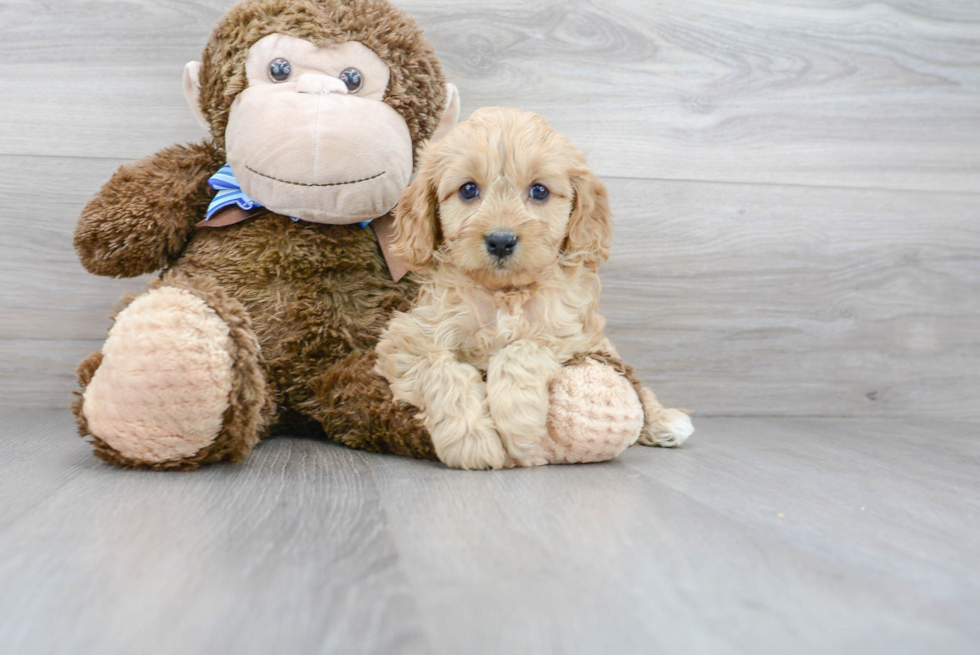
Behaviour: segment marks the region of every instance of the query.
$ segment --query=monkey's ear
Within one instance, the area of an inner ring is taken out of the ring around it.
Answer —
[[[199,124],[205,131],[210,132],[210,125],[200,106],[200,71],[202,66],[201,62],[191,61],[185,65],[183,76],[183,89],[187,100],[191,108],[193,114]]]
[[[446,83],[446,108],[435,131],[430,138],[430,141],[435,142],[443,138],[454,128],[458,121],[460,113],[460,97],[457,89],[452,83]]]
[[[394,236],[395,252],[403,257],[406,265],[410,270],[421,271],[429,266],[440,235],[435,174],[435,167],[431,157],[425,157],[423,152],[423,164],[414,180],[403,193],[397,206],[394,211]],[[429,150],[427,143],[422,149]]]

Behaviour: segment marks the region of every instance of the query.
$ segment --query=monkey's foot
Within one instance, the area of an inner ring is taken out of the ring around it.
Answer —
[[[592,360],[588,360],[581,364],[564,368],[562,374],[551,386],[547,436],[541,440],[544,457],[549,463],[580,463],[604,461],[615,457],[637,440],[644,425],[643,409],[633,385],[612,367]]]
[[[249,408],[242,401],[243,392],[265,391],[255,388],[255,361],[250,362],[231,326],[194,291],[165,285],[138,297],[118,315],[101,354],[86,359],[79,368],[79,377],[85,388],[75,409],[81,431],[92,436],[97,456],[117,465],[161,469],[192,469],[204,461],[241,458],[257,440],[254,416],[248,424]]]

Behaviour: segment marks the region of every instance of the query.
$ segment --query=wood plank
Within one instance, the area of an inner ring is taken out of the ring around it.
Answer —
[[[75,372],[78,363],[89,354],[102,348],[104,337],[96,339],[0,339],[0,407],[55,407],[67,410],[74,400],[73,392],[78,389]]]
[[[930,1],[837,2],[830,6],[788,1],[652,3],[616,0],[599,5],[581,0],[556,5],[546,0],[508,0],[493,4],[447,0],[409,0],[399,3],[419,18],[462,94],[464,115],[483,105],[508,105],[541,112],[591,156],[600,173],[609,176],[976,192],[980,187],[980,4]],[[0,95],[0,154],[138,158],[170,144],[201,138],[180,91],[182,64],[197,57],[215,21],[231,1],[76,0],[54,4],[20,0],[0,7],[0,56],[8,63],[7,84],[18,92]]]
[[[782,183],[906,189],[978,191],[980,179],[980,7],[961,3],[951,8],[940,2],[839,2],[830,7],[804,2],[767,1],[655,3],[626,0],[561,3],[562,11],[545,1],[495,3],[493,10],[460,7],[455,1],[416,9],[447,66],[460,85],[466,108],[500,104],[538,111],[588,153],[601,174],[642,178]]]
[[[961,541],[974,526],[980,526],[980,482],[974,473],[980,465],[980,424],[914,420],[899,425],[889,420],[840,420],[752,419],[739,421],[717,418],[697,421],[700,432],[674,457],[651,457],[632,449],[623,456],[624,464],[733,518],[829,562],[834,562],[892,580],[904,588],[921,587],[914,594],[900,593],[895,602],[935,621],[955,624],[969,633],[977,630],[975,617],[980,605],[980,578],[975,574],[980,547],[975,540]]]
[[[129,653],[137,642],[148,653],[278,652],[453,653],[837,653],[975,653],[980,646],[980,580],[974,572],[980,549],[979,425],[946,421],[698,418],[698,432],[679,450],[635,448],[609,464],[488,472],[453,472],[434,463],[359,453],[332,444],[286,437],[264,442],[244,464],[214,466],[188,475],[117,470],[93,459],[64,410],[1,410],[0,418],[0,550],[0,641],[11,653]]]
[[[603,270],[603,309],[613,341],[667,403],[712,415],[843,415],[980,417],[980,293],[980,196],[947,194],[609,179],[608,183],[618,224],[612,259]],[[0,194],[13,200],[0,218],[0,306],[0,404],[64,405],[74,387],[73,365],[103,341],[112,309],[123,292],[142,289],[144,280],[108,280],[89,275],[78,265],[70,243],[78,211],[120,162],[0,156]],[[41,181],[46,170],[59,178],[58,194],[51,194]]]
[[[890,447],[887,432],[865,433],[862,422],[787,420],[772,427],[766,420],[713,419],[699,422],[699,432],[680,451],[633,449],[619,461],[588,467],[563,467],[482,475],[433,470],[420,476],[415,465],[395,459],[377,460],[374,470],[405,568],[433,637],[443,652],[467,652],[467,644],[479,644],[488,652],[767,652],[822,653],[971,652],[980,637],[975,621],[980,586],[968,563],[976,561],[976,448],[949,447],[951,457],[932,458],[926,453],[950,446],[941,429],[916,442],[916,429],[890,421],[889,430],[906,436],[906,457],[879,456]],[[826,498],[812,495],[815,488],[832,497],[841,478],[850,483],[837,496],[857,489],[868,512],[821,512]],[[946,483],[922,478],[935,472],[918,458],[950,467],[962,493],[929,494]],[[837,439],[835,466],[826,467],[833,435],[847,434],[851,439]],[[916,488],[889,500],[886,495],[911,480]],[[913,515],[897,509],[904,497],[916,500]],[[905,525],[934,511],[943,518],[923,521],[919,527]],[[946,427],[948,432],[969,431],[975,445],[976,427]],[[743,454],[725,469],[725,455],[738,449]],[[764,510],[770,512],[765,523],[744,517]],[[460,607],[479,621],[460,621]],[[884,556],[877,566],[865,565],[880,552]],[[784,508],[788,519],[778,520],[774,508]],[[877,499],[893,510],[881,513]],[[740,470],[741,460],[755,464]]]
[[[72,434],[70,413],[66,408],[58,409],[19,411],[6,407],[0,410],[0,468],[7,483],[0,486],[0,536],[9,525],[52,497],[87,468],[80,465],[80,455],[86,448],[80,439],[71,439]]]
[[[0,465],[7,488],[24,488],[32,499],[0,510],[0,640],[8,653],[129,653],[136,643],[146,653],[234,653],[307,652],[427,653],[416,607],[401,569],[363,453],[299,439],[271,441],[241,466],[212,467],[193,474],[156,474],[114,469],[95,460],[81,440],[73,437],[70,415],[61,411],[43,413],[5,412],[0,423]]]
[[[624,355],[671,405],[696,408],[707,414],[760,415],[920,415],[976,418],[980,411],[975,399],[980,396],[980,204],[977,197],[846,190],[690,184],[634,181],[609,185],[619,218],[612,259],[604,271],[603,310],[609,320],[609,333]]]
[[[139,292],[152,276],[122,280],[95,277],[84,270],[75,254],[72,243],[75,224],[84,206],[124,161],[36,157],[0,157],[0,193],[10,201],[0,216],[0,230],[5,237],[0,244],[0,305],[6,310],[0,314],[0,339],[104,339],[114,307],[125,293]]]
[[[618,216],[612,259],[603,271],[603,307],[612,341],[669,405],[693,408],[708,415],[933,416],[980,418],[980,258],[980,197],[971,196],[668,182],[610,181],[611,196]]]

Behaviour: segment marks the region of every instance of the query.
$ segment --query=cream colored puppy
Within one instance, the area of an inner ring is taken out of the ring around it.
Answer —
[[[475,469],[547,463],[540,445],[548,433],[549,387],[568,362],[592,355],[601,362],[618,361],[617,353],[603,333],[604,320],[598,313],[600,285],[597,269],[607,258],[612,226],[606,189],[575,149],[537,114],[489,107],[475,113],[441,141],[426,147],[418,176],[403,195],[395,214],[395,241],[411,269],[426,273],[416,308],[393,319],[378,345],[378,371],[390,382],[394,398],[419,407],[441,461],[452,467]],[[652,393],[634,380],[644,413],[638,442],[648,445],[677,446],[694,431],[688,415],[663,408]]]

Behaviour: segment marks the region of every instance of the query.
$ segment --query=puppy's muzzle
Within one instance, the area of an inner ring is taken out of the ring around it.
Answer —
[[[513,232],[509,230],[496,230],[485,237],[485,245],[490,255],[499,260],[503,260],[512,255],[519,240],[518,236]]]

